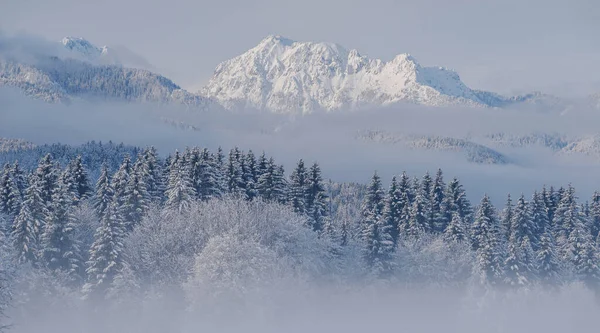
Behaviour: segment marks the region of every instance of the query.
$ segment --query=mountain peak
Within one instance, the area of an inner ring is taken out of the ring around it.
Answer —
[[[71,51],[77,52],[83,55],[89,57],[89,56],[96,57],[103,53],[103,49],[97,47],[84,38],[78,37],[67,36],[62,39],[61,42],[65,48]]]

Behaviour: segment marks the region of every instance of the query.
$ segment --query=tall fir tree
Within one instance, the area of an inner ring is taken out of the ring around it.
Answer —
[[[255,156],[251,149],[243,158],[244,163],[242,172],[243,170],[242,178],[245,185],[245,198],[250,201],[254,199],[258,194],[257,188],[258,178],[257,161]]]
[[[98,218],[102,218],[105,214],[106,209],[113,199],[113,190],[108,172],[107,164],[103,164],[101,168],[100,176],[96,184],[96,191],[93,202],[93,205]]]
[[[404,202],[402,200],[402,196],[396,176],[394,176],[390,184],[389,188],[388,193],[385,199],[385,205],[382,218],[383,218],[384,222],[390,229],[390,235],[395,249],[398,243],[401,217]]]
[[[122,210],[124,227],[125,231],[129,232],[133,230],[142,220],[149,208],[152,198],[148,192],[148,187],[145,181],[144,161],[141,155],[136,161],[134,165],[124,192],[123,205]]]
[[[166,207],[172,211],[175,211],[181,213],[188,210],[196,194],[188,172],[185,159],[179,157],[179,153],[177,151],[171,162],[170,171],[166,192]]]
[[[301,158],[298,162],[296,167],[293,171],[290,176],[290,189],[289,194],[290,196],[289,201],[291,205],[293,210],[297,213],[303,215],[307,213],[306,206],[307,194],[308,172],[302,159]]]
[[[420,183],[420,187],[417,192],[421,197],[422,204],[424,205],[427,227],[427,231],[433,231],[435,226],[434,225],[434,215],[432,198],[433,188],[433,180],[430,175],[428,170],[423,177]]]
[[[532,223],[532,226],[538,242],[533,244],[536,253],[539,249],[538,245],[541,241],[541,237],[546,230],[552,230],[552,227],[549,222],[546,204],[542,193],[535,191],[530,202],[530,207]]]
[[[433,231],[440,233],[445,232],[447,226],[452,220],[448,220],[446,215],[444,212],[445,190],[446,186],[443,179],[443,173],[441,169],[438,169],[432,188],[431,199],[431,212],[433,220]]]
[[[476,212],[471,232],[471,236],[472,248],[475,253],[475,266],[476,270],[479,274],[481,283],[495,285],[502,281],[502,266],[503,262],[501,244],[499,240],[501,236],[501,229],[496,212],[489,198],[486,194],[481,201]]]
[[[273,158],[270,158],[267,163],[266,169],[259,179],[257,189],[259,194],[263,200],[283,203],[287,201],[287,197],[286,184],[282,168],[276,164]]]
[[[19,213],[22,201],[22,193],[16,178],[13,173],[13,170],[9,164],[6,164],[0,175],[0,212],[10,217],[15,217]]]
[[[593,195],[590,207],[590,231],[593,239],[598,239],[600,232],[600,193],[596,191]]]
[[[363,204],[361,215],[362,215],[362,238],[364,245],[363,254],[363,258],[367,266],[376,277],[385,277],[392,269],[392,263],[393,241],[390,233],[389,226],[384,223],[382,216],[384,209],[384,199],[385,195],[382,186],[380,177],[375,173],[368,188],[365,200]]]
[[[505,281],[512,286],[517,286],[528,285],[536,278],[536,258],[532,244],[537,242],[537,237],[534,230],[532,217],[529,209],[529,205],[525,200],[523,195],[521,195],[514,209],[510,223],[509,233],[507,258],[505,260]]]
[[[156,149],[152,146],[145,149],[142,154],[142,159],[143,163],[142,165],[144,181],[146,185],[146,189],[153,203],[159,203],[163,200],[163,196],[165,188],[162,175],[161,166]]]
[[[420,237],[425,233],[431,231],[431,226],[429,218],[430,216],[428,208],[428,202],[426,198],[422,193],[418,193],[410,209],[410,216],[407,231],[406,229],[407,236],[414,237]]]
[[[67,172],[70,174],[70,178],[73,182],[69,186],[75,195],[75,199],[74,203],[77,204],[81,201],[86,199],[92,194],[92,189],[89,182],[89,178],[86,170],[83,164],[82,157],[80,154],[75,159],[70,162],[67,168]]]
[[[568,240],[570,255],[570,259],[578,279],[586,284],[587,286],[596,290],[600,287],[600,257],[594,240],[592,239],[584,213],[579,210],[577,219],[570,233]]]
[[[43,203],[47,208],[50,204],[52,199],[52,195],[57,184],[59,175],[57,168],[50,154],[46,154],[40,161],[37,168],[34,172],[33,177],[29,182],[36,182],[38,187],[40,190],[40,197]]]
[[[243,180],[243,171],[241,163],[241,158],[242,154],[240,150],[236,147],[230,150],[229,156],[226,168],[226,177],[227,189],[230,194],[242,196],[245,195],[245,190]]]
[[[580,218],[580,212],[574,187],[569,184],[568,188],[561,191],[561,198],[554,215],[553,228],[554,226],[555,237],[562,260],[570,261],[573,252],[572,245],[569,241],[570,234],[578,223]]]
[[[94,235],[94,241],[89,252],[89,258],[86,271],[88,279],[83,289],[86,296],[91,297],[96,294],[103,295],[112,282],[122,266],[122,257],[124,233],[122,221],[119,218],[118,209],[113,201],[107,208]]]
[[[468,227],[471,219],[472,209],[470,203],[466,197],[466,193],[462,185],[457,178],[453,178],[448,184],[446,189],[446,193],[444,198],[443,211],[446,219],[449,220],[452,218],[453,213],[458,213],[461,218],[465,223]]]
[[[536,268],[539,279],[544,286],[558,286],[562,280],[563,266],[559,258],[553,233],[551,229],[550,225],[546,225],[541,234],[538,249],[536,254],[537,264]]]
[[[510,237],[511,231],[511,226],[513,218],[513,206],[512,199],[510,194],[508,194],[506,203],[501,215],[502,215],[501,220],[501,226],[502,234],[504,238],[505,241],[508,241]]]
[[[22,263],[27,261],[34,264],[38,263],[40,247],[39,244],[41,233],[45,226],[45,220],[48,214],[48,208],[42,197],[43,190],[41,184],[33,174],[31,177],[31,184],[27,187],[23,203],[19,213],[15,219],[13,224],[12,233],[13,245],[16,251],[17,261]]]
[[[41,236],[41,243],[42,257],[47,267],[52,270],[60,270],[68,274],[74,282],[81,281],[84,269],[79,244],[76,238],[75,229],[76,221],[72,212],[73,208],[73,191],[68,183],[61,181],[57,186],[54,191],[51,205],[47,216],[44,230]]]
[[[328,199],[322,177],[320,168],[318,164],[314,163],[308,172],[306,202],[306,212],[312,225],[312,229],[317,232],[323,232],[328,215]]]
[[[457,212],[453,212],[452,218],[450,222],[447,226],[444,232],[444,239],[449,242],[462,242],[466,240],[467,236],[465,228],[465,224],[463,220]]]

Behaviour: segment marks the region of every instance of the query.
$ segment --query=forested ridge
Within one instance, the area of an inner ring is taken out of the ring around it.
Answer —
[[[289,174],[271,157],[235,148],[227,152],[196,147],[174,152],[162,160],[153,147],[143,149],[121,145],[91,143],[77,148],[58,144],[2,153],[0,160],[13,159],[0,170],[0,206],[3,306],[28,307],[27,299],[38,290],[73,294],[85,300],[113,300],[128,297],[145,297],[164,288],[185,290],[186,302],[193,304],[218,290],[246,292],[250,286],[268,286],[287,279],[339,281],[383,281],[413,285],[476,286],[499,290],[542,288],[552,291],[572,282],[582,283],[596,291],[600,282],[600,192],[588,200],[579,199],[573,186],[540,188],[529,198],[522,195],[508,196],[502,209],[497,209],[487,195],[475,204],[470,202],[459,179],[445,180],[441,169],[416,178],[400,172],[386,187],[376,172],[367,185],[324,181],[319,164],[299,161]]]

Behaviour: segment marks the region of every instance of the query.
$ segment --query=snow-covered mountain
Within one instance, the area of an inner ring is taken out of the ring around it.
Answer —
[[[363,56],[356,50],[348,50],[336,44],[326,43],[298,42],[279,36],[269,36],[252,49],[241,55],[218,65],[213,76],[201,93],[218,101],[228,108],[252,108],[283,113],[290,112],[309,113],[316,110],[332,110],[372,106],[382,106],[403,102],[434,106],[458,105],[499,107],[533,98],[538,95],[507,98],[493,93],[470,89],[461,80],[457,72],[441,67],[423,67],[410,54],[401,54],[388,62]]]
[[[120,65],[126,67],[150,70],[154,70],[154,68],[147,60],[124,47],[111,47],[105,46],[99,47],[93,44],[84,38],[67,36],[60,41],[66,50],[71,51],[67,54],[73,58],[89,62],[98,65]]]

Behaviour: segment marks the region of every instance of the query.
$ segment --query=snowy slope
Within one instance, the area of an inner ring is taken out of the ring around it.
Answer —
[[[252,108],[283,113],[290,112],[309,113],[318,109],[331,110],[369,106],[383,106],[399,102],[405,102],[433,106],[459,105],[500,107],[514,102],[521,102],[529,97],[505,98],[496,94],[471,89],[464,84],[456,72],[442,67],[423,67],[410,54],[401,54],[387,62],[362,56],[355,50],[349,51],[337,44],[325,43],[298,42],[279,36],[269,36],[253,48],[241,55],[218,65],[213,76],[200,93],[217,100],[228,108]]]
[[[67,36],[60,41],[63,46],[66,50],[70,51],[68,55],[74,59],[86,61],[98,65],[120,65],[126,67],[150,70],[154,70],[154,68],[147,60],[124,47],[117,47],[115,48],[106,46],[100,47],[93,44],[84,38]]]

